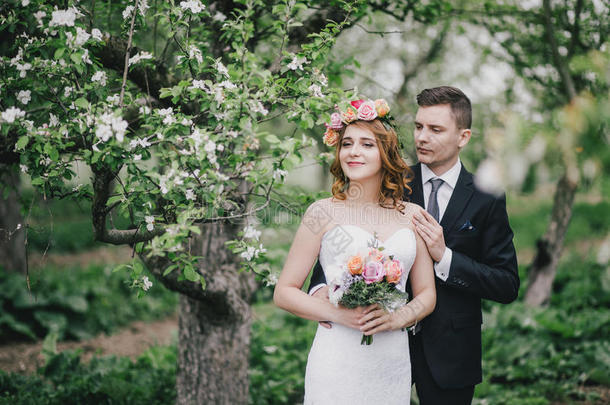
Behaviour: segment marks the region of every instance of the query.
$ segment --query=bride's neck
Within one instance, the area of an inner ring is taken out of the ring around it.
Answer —
[[[379,192],[381,184],[381,181],[376,179],[368,181],[351,181],[346,192],[346,201],[357,205],[372,204],[379,204]]]

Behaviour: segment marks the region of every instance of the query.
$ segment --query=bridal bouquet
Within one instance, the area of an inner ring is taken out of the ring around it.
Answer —
[[[383,254],[384,248],[380,245],[375,233],[373,240],[368,243],[368,248],[342,257],[334,269],[334,276],[329,284],[329,300],[336,305],[340,304],[348,308],[352,308],[374,304],[379,304],[385,309],[390,312],[406,304],[408,294],[398,289],[397,286],[404,271],[402,263],[391,255]],[[371,345],[374,337],[362,335],[361,344]]]

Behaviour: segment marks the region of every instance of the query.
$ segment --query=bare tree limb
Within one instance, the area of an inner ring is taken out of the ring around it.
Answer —
[[[550,45],[555,67],[559,73],[569,101],[573,100],[577,95],[574,84],[567,65],[559,53],[552,20],[551,15],[552,12],[550,4],[550,0],[543,0],[545,34]]]

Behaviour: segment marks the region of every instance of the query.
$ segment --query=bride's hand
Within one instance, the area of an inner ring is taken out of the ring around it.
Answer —
[[[364,307],[358,307],[351,309],[340,306],[337,308],[335,320],[333,321],[347,327],[355,329],[360,329],[361,326],[360,321],[365,313],[370,310],[374,306]]]
[[[363,333],[365,335],[372,335],[384,331],[401,329],[403,321],[400,317],[398,311],[391,313],[389,313],[380,306],[378,305],[372,305],[365,310],[359,321],[359,328]]]

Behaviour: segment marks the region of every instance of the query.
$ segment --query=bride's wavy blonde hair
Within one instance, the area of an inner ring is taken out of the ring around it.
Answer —
[[[400,155],[397,134],[390,126],[386,127],[378,118],[371,121],[355,121],[344,127],[339,132],[339,138],[335,153],[335,159],[330,168],[335,180],[332,186],[332,195],[339,200],[345,200],[349,181],[342,169],[339,157],[343,138],[346,130],[349,126],[355,126],[372,132],[375,136],[380,154],[382,166],[382,180],[379,192],[379,205],[385,208],[393,208],[402,212],[405,207],[402,201],[405,189],[410,194],[412,190],[409,184],[414,176],[412,171]],[[391,204],[386,202],[391,199]]]

